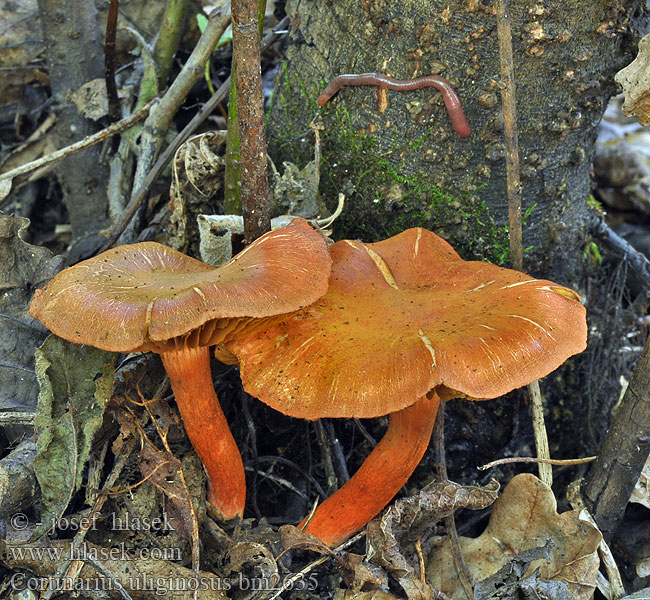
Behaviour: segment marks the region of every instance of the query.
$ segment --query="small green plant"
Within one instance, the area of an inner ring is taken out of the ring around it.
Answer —
[[[603,263],[603,258],[598,246],[596,242],[592,241],[587,243],[583,252],[583,258],[591,263],[592,265],[599,266]]]
[[[231,27],[228,27],[219,40],[214,50],[228,43],[232,42],[232,31]],[[205,79],[209,90],[212,96],[215,92],[214,86],[211,80],[210,71],[210,62],[206,60],[205,71]],[[208,18],[202,13],[196,14],[197,25],[201,33],[205,32],[208,22]]]

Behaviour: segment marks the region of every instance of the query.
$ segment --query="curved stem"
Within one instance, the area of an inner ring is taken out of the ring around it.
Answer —
[[[406,482],[419,463],[428,446],[439,405],[439,398],[435,392],[431,392],[410,407],[391,414],[388,428],[385,435],[351,479],[317,508],[305,531],[319,538],[326,544],[333,547],[339,545],[364,526],[386,506]]]
[[[209,485],[208,500],[217,510],[225,520],[237,517],[242,517],[245,503],[246,489],[244,470],[240,453],[220,406],[212,381],[210,366],[209,347],[197,347],[165,352],[161,356],[164,366],[169,377],[178,407],[188,436],[207,473]]]

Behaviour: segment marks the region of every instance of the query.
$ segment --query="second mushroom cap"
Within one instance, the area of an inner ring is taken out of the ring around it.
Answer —
[[[224,346],[238,358],[245,390],[280,411],[291,416],[312,419],[327,417],[374,417],[404,409],[436,387],[445,397],[464,396],[476,399],[494,398],[550,373],[568,358],[586,348],[586,312],[574,290],[485,262],[464,261],[446,241],[429,231],[416,227],[384,241],[371,244],[343,240],[330,247],[333,263],[328,292],[315,303],[296,312],[249,326]]]

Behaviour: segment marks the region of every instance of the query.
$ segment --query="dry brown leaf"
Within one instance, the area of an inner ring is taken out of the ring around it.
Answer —
[[[270,591],[276,588],[280,581],[276,560],[269,550],[261,544],[253,542],[239,542],[232,546],[228,552],[227,563],[224,574],[230,577],[233,588],[246,592],[254,595],[262,590]]]
[[[644,466],[630,498],[630,502],[640,503],[650,509],[650,457],[649,457]]]
[[[388,580],[384,572],[378,567],[373,567],[365,561],[363,555],[352,553],[346,553],[338,558],[336,565],[347,588],[353,592],[368,592],[385,588],[388,584]]]
[[[334,600],[399,600],[399,598],[391,593],[379,590],[356,592],[352,590],[344,590],[338,589],[334,595]]]
[[[173,522],[172,527],[178,535],[187,539],[192,540],[192,513],[191,500],[189,493],[180,476],[181,464],[179,460],[171,454],[165,451],[155,449],[151,444],[145,443],[142,448],[140,464],[141,473],[154,485],[163,492],[177,511],[180,519]]]
[[[642,125],[650,125],[650,33],[639,41],[638,54],[634,61],[616,74],[615,79],[623,88],[625,95],[622,111],[625,116],[636,116]]]
[[[549,537],[553,542],[553,547],[549,552],[549,561],[537,560],[532,562],[527,573],[539,568],[540,579],[565,581],[572,595],[578,600],[587,600],[593,595],[599,563],[596,552],[602,537],[599,531],[592,525],[579,519],[579,511],[575,510],[558,514],[556,502],[551,489],[531,474],[522,474],[513,478],[494,505],[489,524],[483,534],[477,538],[460,538],[460,545],[463,557],[475,582],[491,576],[511,560],[525,550],[545,546]],[[454,598],[464,599],[465,595],[457,576],[450,543],[446,539],[441,546],[430,553],[426,570],[428,583]]]
[[[179,148],[174,157],[172,165],[172,183],[170,189],[170,195],[172,215],[170,219],[168,244],[181,251],[185,250],[189,242],[188,236],[189,220],[201,211],[197,205],[214,195],[221,188],[223,180],[225,133],[217,131],[204,133],[190,138]]]
[[[460,508],[481,509],[491,505],[497,498],[499,485],[495,480],[483,488],[475,486],[464,486],[448,481],[428,485],[415,495],[398,500],[379,518],[374,520],[368,525],[367,536],[368,558],[388,569],[390,573],[398,579],[414,576],[415,570],[413,565],[418,563],[407,560],[407,556],[413,553],[413,542],[421,537],[423,533],[442,519]]]
[[[334,554],[332,550],[318,538],[297,528],[292,525],[284,525],[279,528],[283,550],[287,551],[295,549],[308,550],[321,554],[329,555],[333,556]]]

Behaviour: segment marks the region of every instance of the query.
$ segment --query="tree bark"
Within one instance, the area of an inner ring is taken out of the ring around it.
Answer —
[[[94,133],[101,128],[81,115],[67,95],[92,79],[104,78],[103,51],[100,25],[94,3],[81,0],[62,2],[58,0],[38,0],[39,10],[48,63],[53,100],[58,107],[57,132],[59,145],[63,147]],[[107,225],[107,198],[105,186],[108,179],[108,168],[100,162],[101,146],[95,146],[62,162],[57,169],[72,230],[73,240],[69,261],[73,263],[96,250],[101,244],[101,238],[92,235]]]
[[[286,13],[293,17],[286,65],[278,77],[272,118],[273,152],[278,159],[294,160],[303,147],[305,159],[311,151],[304,142],[287,141],[303,131],[317,108],[315,100],[321,90],[333,77],[345,73],[382,72],[403,80],[437,72],[451,82],[459,94],[474,132],[465,140],[454,134],[439,94],[430,88],[408,92],[382,91],[368,87],[343,88],[323,109],[324,130],[322,193],[331,202],[341,190],[349,196],[344,215],[337,224],[336,235],[375,241],[417,224],[437,231],[465,255],[503,262],[507,255],[507,211],[503,125],[499,89],[499,62],[495,10],[490,2],[478,0],[405,0],[401,2],[343,0],[318,2],[289,0]],[[630,26],[638,3],[632,0],[551,3],[514,0],[511,4],[518,123],[524,210],[532,211],[523,229],[526,269],[572,284],[583,267],[582,248],[585,234],[591,163],[598,122],[615,87],[613,76],[635,53]]]

